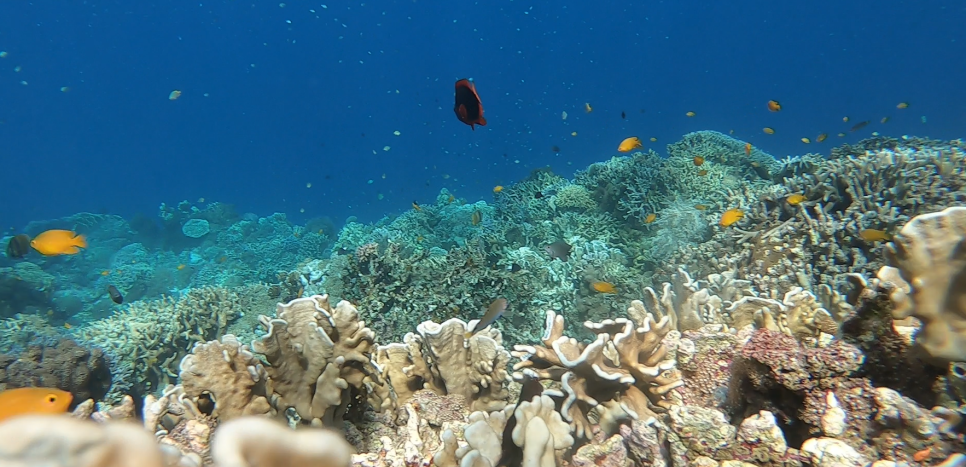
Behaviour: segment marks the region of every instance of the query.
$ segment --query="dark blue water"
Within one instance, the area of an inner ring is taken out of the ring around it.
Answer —
[[[370,220],[409,208],[413,200],[431,201],[443,186],[468,200],[488,199],[495,184],[508,184],[547,164],[564,175],[613,155],[621,139],[636,134],[658,150],[687,132],[703,129],[729,131],[776,155],[829,151],[831,145],[879,133],[950,138],[962,136],[966,117],[966,89],[962,85],[966,52],[966,4],[950,1],[680,2],[440,2],[420,1],[331,3],[292,1],[99,1],[6,1],[0,9],[0,108],[0,224],[5,228],[82,211],[155,215],[160,204],[202,198],[235,204],[240,212],[286,212],[294,222],[317,216]],[[475,79],[490,124],[473,132],[453,114],[453,82],[466,76]],[[806,146],[799,139],[829,133],[826,143]],[[785,110],[772,114],[764,107],[769,98],[780,101]],[[849,126],[865,119],[874,123],[851,134]],[[167,99],[172,90],[183,91],[178,101]],[[772,136],[761,133],[766,125],[777,130]]]

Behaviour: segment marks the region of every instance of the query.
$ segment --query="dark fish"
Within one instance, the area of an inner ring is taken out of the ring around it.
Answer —
[[[541,191],[537,191],[536,193],[535,191],[534,198],[536,199],[540,199],[544,197],[543,193]]]
[[[560,148],[558,146],[554,145],[551,148],[552,151],[555,152],[555,153],[560,152]]]
[[[467,79],[461,79],[455,82],[455,100],[454,111],[460,121],[470,126],[474,130],[476,124],[483,126],[487,123],[483,115],[484,111],[481,101],[473,83]]]
[[[113,302],[117,304],[123,304],[123,297],[119,290],[113,285],[109,285],[107,289],[110,297]]]
[[[511,272],[514,273],[518,272],[522,270],[522,266],[516,263],[512,263],[510,269]]]
[[[30,244],[31,240],[29,236],[25,234],[20,234],[11,238],[8,243],[6,250],[7,257],[20,259],[25,257],[29,251]]]
[[[558,241],[546,246],[545,245],[545,250],[549,255],[551,259],[560,259],[565,262],[569,260],[570,254],[572,250],[572,246],[563,241]]]
[[[516,416],[511,416],[507,420],[503,434],[502,449],[502,454],[497,467],[513,467],[522,465],[523,459],[523,450],[512,441],[512,434],[516,424]],[[517,405],[523,402],[530,402],[536,397],[542,395],[544,387],[537,379],[524,372],[524,379]]]
[[[856,124],[850,129],[850,132],[854,132],[863,128],[868,125],[871,122],[867,120],[868,121],[863,121]]]
[[[621,117],[622,119],[626,119],[626,114],[623,110],[621,113]]]
[[[499,318],[506,311],[508,303],[505,298],[498,298],[491,303],[482,317],[471,331],[467,331],[463,336],[467,339],[489,326]]]

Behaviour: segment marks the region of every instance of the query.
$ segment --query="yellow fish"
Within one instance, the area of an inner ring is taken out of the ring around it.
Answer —
[[[692,111],[688,111],[685,115],[688,117],[693,117],[697,114],[696,113]]]
[[[808,144],[812,141],[809,139],[810,138],[804,137],[800,139],[804,144]]]
[[[728,227],[736,223],[745,216],[742,210],[734,208],[723,213],[719,223],[723,227]]]
[[[765,127],[764,129],[763,127],[763,132],[770,135],[775,134],[775,130],[774,129],[769,127]]]
[[[629,152],[634,149],[642,147],[643,145],[640,139],[637,136],[624,139],[619,145],[618,150],[620,152]]]
[[[595,281],[590,284],[594,291],[605,294],[616,294],[617,290],[615,286],[611,283],[602,281]]]
[[[825,141],[827,139],[828,135],[827,133],[823,133],[819,135],[818,135],[816,139],[816,141],[820,143],[821,142]]]
[[[19,388],[0,392],[0,422],[16,416],[30,414],[58,414],[66,412],[72,400],[71,393],[58,389],[50,388]]]
[[[882,230],[876,229],[864,229],[859,232],[859,237],[866,241],[872,242],[889,241],[893,239],[892,235]]]
[[[80,248],[87,248],[87,243],[85,237],[72,231],[55,229],[43,232],[34,238],[30,243],[31,247],[40,253],[46,256],[67,255],[79,253]]]
[[[647,224],[653,223],[656,219],[656,214],[654,213],[649,213],[644,220],[644,223]]]
[[[909,103],[907,102],[901,102],[896,106],[898,110],[899,109],[905,109],[909,107]]]
[[[496,185],[492,190],[494,194],[499,193],[503,191],[504,187],[500,185]]]
[[[797,205],[803,202],[806,198],[804,195],[800,194],[791,194],[793,195],[789,195],[786,199],[786,202],[791,205]]]

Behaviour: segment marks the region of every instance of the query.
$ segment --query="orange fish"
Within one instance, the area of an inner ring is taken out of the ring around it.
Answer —
[[[774,129],[769,127],[765,127],[764,129],[763,127],[763,132],[770,135],[775,134],[775,130]]]
[[[31,247],[40,253],[46,256],[67,255],[79,253],[80,248],[87,248],[87,243],[84,235],[79,235],[72,231],[55,229],[46,231],[35,237],[30,243]]]
[[[804,195],[800,194],[792,194],[787,197],[786,200],[787,203],[794,206],[799,204],[803,202],[806,198]]]
[[[752,146],[751,143],[746,143],[745,146],[745,152],[746,156],[750,156],[752,150]]]
[[[16,416],[30,414],[60,414],[66,412],[72,400],[71,393],[58,389],[50,388],[19,388],[0,392],[0,422]]]
[[[602,281],[595,281],[591,283],[591,287],[598,293],[611,294],[616,294],[617,290],[615,286],[611,283]]]
[[[914,453],[913,460],[920,463],[926,460],[930,457],[931,453],[931,446],[921,450]]]
[[[634,149],[642,147],[643,145],[640,139],[637,136],[624,139],[620,144],[618,148],[618,152],[628,152]]]
[[[734,208],[723,213],[719,223],[723,227],[728,227],[736,223],[745,216],[742,210]]]
[[[650,213],[645,217],[644,222],[645,224],[649,224],[654,222],[656,219],[656,214],[654,213]]]
[[[695,156],[693,160],[695,166],[701,166],[705,161],[704,157],[700,156]]]
[[[775,100],[769,100],[767,103],[767,107],[769,111],[774,112],[779,112],[782,108],[779,102]]]
[[[484,111],[480,98],[476,91],[475,84],[467,79],[461,79],[455,82],[455,102],[454,111],[460,121],[470,126],[475,131],[474,125],[478,125],[485,126],[487,123],[483,115]]]
[[[503,191],[504,187],[500,185],[498,185],[493,188],[493,192],[494,194],[499,193]]]

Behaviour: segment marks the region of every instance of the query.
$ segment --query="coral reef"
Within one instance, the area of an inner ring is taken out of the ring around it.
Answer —
[[[0,354],[0,390],[24,387],[47,387],[56,388],[71,392],[77,401],[89,399],[99,400],[107,394],[111,386],[112,376],[108,359],[100,349],[86,349],[70,339],[61,339],[54,342],[49,342],[44,345],[32,345],[18,355],[10,355]]]

